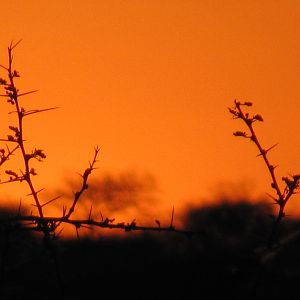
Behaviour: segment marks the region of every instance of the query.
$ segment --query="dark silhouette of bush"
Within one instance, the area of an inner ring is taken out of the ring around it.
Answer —
[[[265,204],[252,204],[244,202],[232,204],[228,203],[202,208],[195,208],[186,213],[185,225],[198,233],[192,235],[151,233],[147,231],[138,235],[129,233],[123,237],[105,237],[95,240],[84,238],[72,240],[59,240],[59,256],[61,277],[64,285],[64,299],[112,298],[149,299],[219,299],[223,297],[234,299],[280,299],[291,296],[298,286],[293,284],[300,278],[299,239],[283,248],[271,259],[265,262],[259,259],[255,251],[260,244],[262,238],[261,233],[268,234],[266,227],[270,222]],[[51,252],[48,257],[44,255],[44,246],[33,236],[29,236],[25,239],[20,239],[19,249],[29,253],[34,249],[34,253],[22,262],[7,268],[6,284],[4,289],[7,299],[18,299],[22,293],[31,299],[56,299],[60,293],[55,278],[55,273],[51,267]],[[289,232],[299,228],[300,222],[286,219],[283,225]],[[14,253],[12,252],[8,261],[13,262]]]

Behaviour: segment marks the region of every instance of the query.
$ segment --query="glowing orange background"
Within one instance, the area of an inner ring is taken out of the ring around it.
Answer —
[[[163,0],[143,1],[139,0],[121,1],[52,1],[29,0],[25,1],[1,1],[0,62],[5,65],[7,59],[7,47],[12,40],[24,39],[15,52],[16,65],[22,76],[19,86],[24,90],[39,89],[39,93],[23,99],[27,108],[41,108],[60,106],[59,110],[35,116],[26,122],[27,139],[45,150],[48,155],[46,162],[38,166],[39,175],[35,180],[38,187],[45,187],[49,190],[62,183],[65,177],[83,171],[93,154],[93,147],[98,144],[101,148],[98,173],[107,172],[117,173],[128,170],[153,174],[157,180],[160,188],[159,195],[165,207],[183,206],[190,201],[201,201],[224,188],[229,182],[249,191],[250,196],[265,193],[270,185],[268,174],[254,146],[244,140],[233,137],[232,132],[245,127],[239,121],[233,121],[227,110],[235,98],[254,102],[254,111],[263,115],[265,122],[259,126],[258,131],[267,147],[279,141],[279,146],[271,153],[271,158],[278,167],[278,175],[300,172],[299,157],[300,141],[298,119],[300,107],[300,4],[298,0],[264,1],[221,1]],[[13,194],[18,199],[23,194],[22,190],[2,186],[3,193]],[[7,127],[7,120],[1,115],[1,130]],[[294,201],[289,207],[296,207]]]

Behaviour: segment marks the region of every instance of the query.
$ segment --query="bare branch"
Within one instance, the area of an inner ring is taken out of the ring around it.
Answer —
[[[288,201],[292,195],[296,193],[296,191],[299,187],[300,176],[298,175],[291,176],[291,178],[287,177],[282,178],[286,185],[286,186],[283,192],[279,185],[278,180],[276,176],[275,171],[276,166],[271,163],[267,155],[278,143],[266,149],[262,147],[261,143],[258,138],[254,129],[253,124],[256,121],[263,121],[262,116],[257,114],[251,117],[248,112],[244,112],[241,106],[253,106],[246,102],[242,103],[235,100],[234,103],[234,107],[229,109],[229,111],[233,116],[234,119],[241,119],[245,123],[249,130],[250,134],[245,132],[238,131],[233,134],[237,136],[249,137],[252,142],[254,142],[260,153],[256,156],[262,156],[262,157],[271,177],[271,186],[275,191],[277,195],[276,198],[269,194],[266,194],[273,199],[275,203],[279,206],[278,213],[272,228],[268,243],[270,247],[275,241],[275,237],[277,233],[279,224],[284,217],[286,217],[285,211],[285,207]]]
[[[69,219],[75,209],[75,207],[78,201],[83,193],[88,187],[87,183],[88,181],[88,179],[91,173],[95,168],[94,165],[95,165],[97,161],[97,157],[99,153],[100,149],[97,145],[94,150],[94,156],[92,162],[89,162],[89,168],[87,168],[81,176],[82,178],[82,185],[80,190],[74,193],[74,199],[72,204],[68,212],[65,216],[66,219]]]
[[[61,217],[42,217],[31,215],[15,215],[17,216],[10,217],[6,219],[1,219],[0,223],[6,222],[19,221],[28,221],[32,222],[28,225],[32,224],[30,228],[36,231],[43,231],[43,229],[34,224],[48,224],[50,232],[54,232],[57,227],[52,224],[59,224],[63,223],[70,224],[74,226],[77,232],[80,227],[84,227],[89,228],[92,226],[101,228],[114,229],[118,229],[126,231],[124,232],[135,231],[150,231],[159,232],[163,231],[168,232],[172,232],[190,235],[194,235],[203,234],[200,232],[192,231],[177,229],[173,226],[169,226],[165,227],[161,226],[140,226],[136,224],[135,220],[129,223],[121,222],[115,224],[111,222],[105,221],[96,221],[92,219],[68,219]],[[52,225],[52,229],[50,228]]]

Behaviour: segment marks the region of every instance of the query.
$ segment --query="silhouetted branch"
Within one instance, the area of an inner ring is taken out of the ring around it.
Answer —
[[[166,232],[172,232],[190,235],[200,234],[200,232],[178,229],[173,226],[174,225],[163,227],[165,226],[143,226],[137,225],[136,221],[128,222],[127,223],[123,222],[113,223],[115,219],[111,219],[111,220],[107,218],[103,221],[98,221],[91,219],[89,213],[89,217],[86,219],[69,219],[62,217],[42,217],[30,215],[18,215],[7,218],[1,219],[0,223],[11,222],[30,222],[23,224],[23,228],[30,230],[37,231],[43,231],[44,229],[36,225],[43,223],[43,224],[47,224],[48,232],[55,235],[55,231],[58,226],[63,223],[69,224],[74,226],[77,231],[80,227],[89,226],[111,229],[120,229],[126,232],[135,231],[143,231]]]
[[[94,149],[94,156],[92,162],[89,163],[89,167],[86,169],[82,175],[80,175],[82,178],[82,182],[81,189],[78,191],[74,193],[74,199],[72,204],[68,212],[64,217],[65,219],[69,219],[70,215],[71,216],[75,209],[75,207],[77,203],[84,191],[88,188],[88,183],[87,185],[88,179],[91,173],[95,168],[95,164],[97,161],[97,157],[99,153],[100,149],[98,146]]]
[[[94,148],[94,155],[88,166],[81,175],[82,180],[78,190],[74,193],[70,207],[63,205],[61,216],[46,216],[43,209],[57,200],[62,196],[54,197],[47,201],[41,201],[40,196],[43,189],[35,189],[32,178],[38,174],[31,164],[33,160],[40,162],[46,159],[46,155],[42,149],[38,148],[28,151],[25,146],[23,122],[25,117],[59,108],[53,107],[42,109],[26,109],[21,105],[20,98],[38,92],[36,90],[20,93],[15,82],[20,76],[19,72],[13,68],[13,51],[22,40],[15,43],[11,42],[8,48],[8,67],[0,65],[6,72],[6,79],[0,78],[0,87],[4,89],[4,93],[0,93],[0,97],[5,97],[8,104],[13,106],[13,110],[9,114],[17,114],[17,124],[13,126],[8,126],[9,134],[0,139],[0,142],[5,142],[6,148],[0,148],[0,164],[1,168],[16,153],[20,154],[23,167],[21,168],[4,170],[4,175],[6,180],[0,181],[0,184],[18,182],[26,182],[30,190],[28,194],[34,201],[33,205],[37,211],[28,214],[22,213],[22,201],[20,200],[16,215],[5,216],[0,218],[0,228],[4,228],[5,240],[2,249],[6,249],[0,256],[0,278],[3,273],[4,254],[6,254],[8,239],[7,233],[12,234],[13,230],[24,230],[40,232],[43,234],[43,245],[49,250],[55,264],[56,276],[63,292],[63,287],[60,269],[58,262],[55,240],[61,233],[64,228],[60,225],[67,224],[74,226],[79,239],[79,228],[103,228],[128,232],[138,231],[165,232],[172,232],[189,236],[206,234],[205,230],[193,231],[178,229],[174,226],[175,210],[173,205],[169,226],[162,226],[160,220],[154,219],[156,226],[144,226],[137,223],[136,218],[129,222],[115,222],[115,218],[104,218],[100,211],[101,222],[93,218],[93,205],[90,206],[87,218],[75,219],[73,214],[76,210],[84,192],[88,189],[88,181],[95,168],[100,150],[98,146]],[[274,245],[277,240],[277,235],[279,224],[285,216],[285,207],[287,203],[300,187],[300,174],[282,177],[285,188],[281,189],[275,171],[275,167],[269,160],[268,154],[277,144],[270,147],[263,147],[254,129],[254,123],[263,122],[262,116],[258,114],[251,115],[243,109],[252,106],[252,102],[244,102],[234,101],[234,108],[228,108],[234,119],[240,119],[247,125],[247,131],[234,131],[234,136],[246,138],[255,144],[259,151],[258,157],[262,157],[271,177],[271,185],[275,192],[275,196],[268,194],[279,208],[272,227],[268,243],[267,251],[271,251],[270,246]],[[6,144],[14,143],[10,149]],[[299,232],[291,238],[299,237]]]
[[[288,201],[292,195],[296,193],[296,191],[300,186],[300,175],[293,175],[289,177],[282,177],[282,180],[285,184],[285,189],[282,191],[279,186],[277,178],[275,174],[275,170],[276,166],[271,163],[268,157],[268,153],[277,145],[277,143],[267,149],[262,146],[255,132],[253,125],[256,122],[263,122],[263,119],[261,115],[257,114],[250,116],[249,112],[244,112],[243,107],[248,107],[253,106],[251,102],[241,102],[234,100],[234,108],[229,108],[229,112],[232,114],[234,119],[240,119],[248,126],[249,133],[241,131],[237,131],[232,134],[236,136],[250,139],[250,141],[254,142],[259,151],[258,156],[262,156],[271,177],[271,186],[275,191],[278,197],[274,197],[268,194],[274,200],[275,204],[279,206],[279,209],[272,228],[268,243],[271,247],[276,241],[276,236],[280,222],[285,216],[285,207]]]

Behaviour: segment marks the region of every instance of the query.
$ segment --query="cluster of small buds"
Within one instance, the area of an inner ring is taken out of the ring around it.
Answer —
[[[21,175],[20,175],[16,172],[12,170],[5,170],[5,174],[9,176],[7,181],[1,181],[1,183],[5,183],[14,182],[18,181],[21,182],[25,180],[28,180],[29,176],[32,175],[34,176],[38,174],[34,168],[29,168],[31,169],[27,172],[23,173],[20,169]]]
[[[289,194],[294,194],[296,189],[299,189],[300,187],[300,175],[296,174],[298,175],[294,175],[290,177],[292,178],[286,177],[282,177],[282,181],[284,181],[286,185],[285,192]]]
[[[0,85],[7,85],[7,81],[5,79],[1,78],[0,79]]]
[[[14,136],[8,135],[8,140],[11,141],[19,141],[21,137],[20,131],[18,127],[13,126],[9,126],[9,129],[14,132]]]
[[[247,139],[248,136],[246,132],[238,131],[237,131],[232,134],[235,136],[246,137]]]
[[[0,78],[0,85],[4,86],[5,94],[0,96],[7,96],[7,102],[13,104],[11,105],[15,105],[18,97],[18,93],[19,91],[15,86],[13,80],[15,78],[21,77],[18,71],[16,70],[10,71],[10,69],[8,68],[2,67],[4,68],[9,72],[8,77],[9,77],[9,81],[3,78]]]
[[[6,153],[6,150],[2,148],[0,150],[0,165],[1,165],[7,161],[9,157],[10,154],[8,150],[8,153]]]
[[[30,174],[34,176],[38,174],[37,173],[35,169],[33,168],[30,169]]]
[[[2,148],[0,150],[0,166],[2,166],[6,161],[10,159],[10,158],[19,147],[19,145],[18,145],[12,149],[10,149],[7,145],[6,149]]]
[[[243,102],[235,101],[235,106],[232,108],[228,108],[230,113],[232,114],[234,119],[242,119],[249,125],[255,122],[256,121],[263,122],[263,118],[260,114],[256,114],[252,116],[249,115],[249,113],[243,113],[240,107],[243,106],[247,106],[249,107],[253,105],[252,102]],[[239,136],[244,136],[242,135],[236,135]]]
[[[15,137],[11,135],[7,135],[7,141],[12,142],[17,142],[18,141]]]
[[[252,121],[258,121],[263,122],[264,121],[262,116],[258,114],[254,115],[252,119],[254,120]]]
[[[31,152],[33,153],[27,154],[25,155],[25,159],[28,161],[33,158],[38,159],[36,160],[41,161],[46,158],[46,156],[42,149],[35,149],[35,150]]]
[[[134,229],[137,225],[136,220],[134,219],[130,222],[132,223],[127,223],[125,226],[124,230],[126,231],[124,232],[128,232]]]
[[[9,181],[22,181],[23,179],[23,177],[21,177],[15,172],[11,170],[6,170],[5,173],[6,174],[9,176]]]
[[[11,105],[15,105],[18,95],[19,90],[14,86],[9,84],[10,85],[5,85],[4,89],[6,90],[6,94],[8,98],[7,101],[7,102],[13,104]]]
[[[16,78],[20,77],[20,75],[18,71],[16,70],[15,69],[12,73],[13,78],[14,77],[18,77]]]

